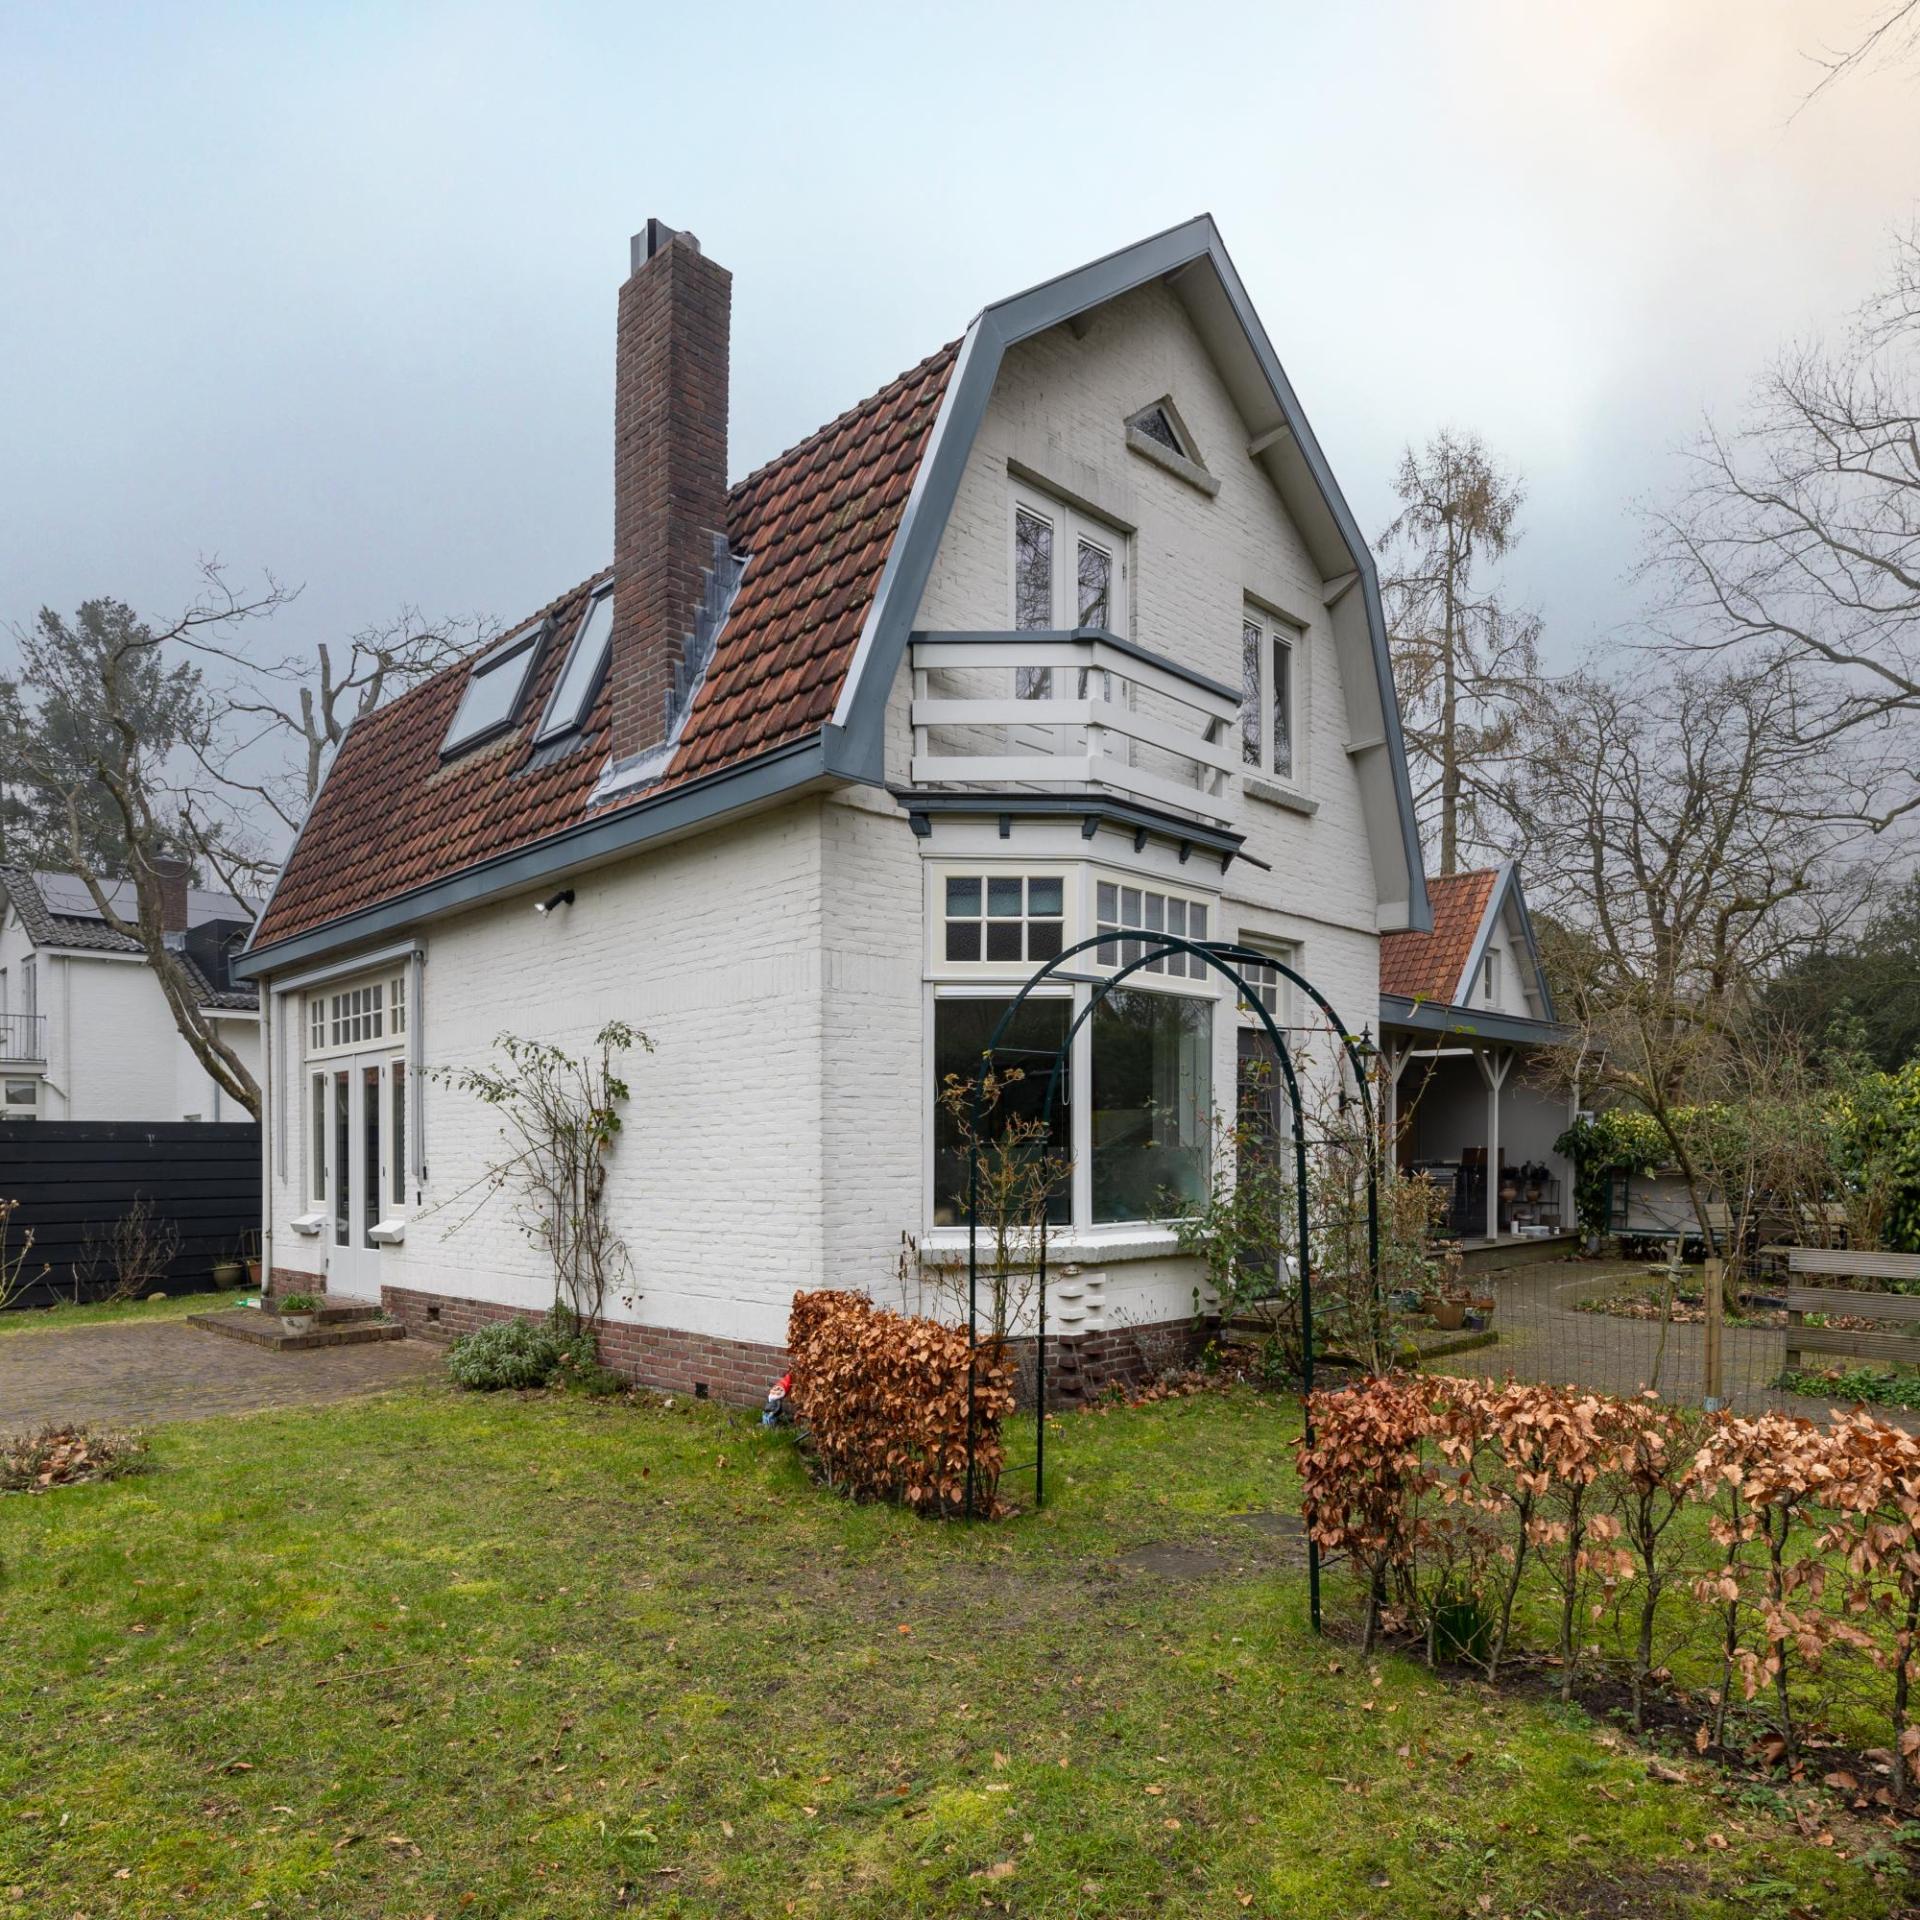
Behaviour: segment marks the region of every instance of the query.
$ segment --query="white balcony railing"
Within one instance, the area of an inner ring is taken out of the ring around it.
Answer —
[[[0,1013],[0,1063],[36,1063],[45,1061],[45,1017],[39,1014],[17,1013]]]
[[[995,633],[916,633],[912,640],[912,779],[915,786],[1015,787],[1079,792],[1097,789],[1222,825],[1231,825],[1238,809],[1237,691],[1098,628],[1059,632]]]

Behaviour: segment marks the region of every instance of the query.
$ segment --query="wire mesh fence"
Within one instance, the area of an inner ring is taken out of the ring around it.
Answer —
[[[1680,1261],[1649,1246],[1640,1257],[1543,1261],[1465,1275],[1472,1302],[1465,1315],[1483,1326],[1420,1334],[1423,1364],[1434,1371],[1582,1387],[1622,1396],[1651,1391],[1677,1406],[1722,1406],[1742,1415],[1773,1411],[1823,1418],[1832,1406],[1864,1400],[1879,1414],[1909,1428],[1920,1426],[1920,1414],[1898,1403],[1909,1397],[1920,1403],[1920,1340],[1912,1333],[1920,1298],[1902,1289],[1920,1285],[1920,1273],[1871,1271],[1888,1257],[1782,1247],[1766,1246],[1725,1262]]]

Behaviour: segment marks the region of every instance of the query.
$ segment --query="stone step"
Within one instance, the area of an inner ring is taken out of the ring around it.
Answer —
[[[353,1308],[349,1318],[317,1324],[301,1335],[288,1331],[277,1315],[269,1311],[242,1308],[187,1316],[188,1325],[275,1351],[300,1351],[402,1339],[406,1330],[399,1324],[382,1319],[378,1308],[367,1308],[357,1303],[342,1303]]]

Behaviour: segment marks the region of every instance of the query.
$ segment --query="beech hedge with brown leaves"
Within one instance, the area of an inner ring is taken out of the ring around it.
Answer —
[[[1920,1659],[1920,1438],[1860,1411],[1834,1413],[1826,1423],[1771,1413],[1748,1418],[1564,1388],[1447,1377],[1389,1376],[1313,1397],[1314,1443],[1299,1447],[1306,1525],[1323,1551],[1347,1556],[1364,1583],[1366,1644],[1382,1630],[1423,1638],[1428,1654],[1471,1659],[1495,1677],[1523,1631],[1549,1621],[1562,1694],[1603,1666],[1627,1680],[1637,1727],[1677,1651],[1690,1641],[1708,1710],[1695,1736],[1702,1750],[1727,1743],[1729,1710],[1737,1696],[1770,1721],[1769,1746],[1792,1758],[1803,1736],[1795,1716],[1823,1685],[1889,1736],[1879,1753],[1894,1797],[1908,1803],[1920,1788],[1920,1731],[1913,1696]],[[1606,1655],[1585,1634],[1611,1620],[1614,1646]]]
[[[969,1364],[966,1333],[933,1320],[889,1313],[855,1292],[824,1290],[794,1295],[787,1340],[792,1363],[791,1408],[808,1429],[826,1480],[857,1498],[887,1499],[942,1517],[964,1512],[967,1490]],[[1014,1362],[1002,1343],[985,1343],[974,1354],[972,1389],[974,1511],[991,1514],[1004,1459],[1000,1422],[1014,1408]]]

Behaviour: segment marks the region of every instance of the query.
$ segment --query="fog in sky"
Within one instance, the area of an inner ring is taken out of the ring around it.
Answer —
[[[1818,74],[1810,54],[1857,38],[1879,10],[1865,0],[1463,0],[1447,5],[597,5],[0,4],[0,623],[109,593],[159,616],[184,602],[203,554],[305,587],[273,624],[276,651],[353,630],[400,608],[515,618],[609,558],[613,325],[629,235],[649,214],[692,229],[735,276],[732,470],[743,474],[959,331],[979,305],[1204,209],[1213,212],[1363,525],[1384,525],[1398,450],[1446,423],[1478,429],[1531,486],[1526,537],[1507,575],[1547,619],[1550,658],[1563,663],[1631,619],[1636,501],[1671,484],[1674,450],[1707,408],[1726,415],[1779,343],[1833,325],[1870,287],[1920,192],[1920,71],[1870,70],[1794,113]]]

